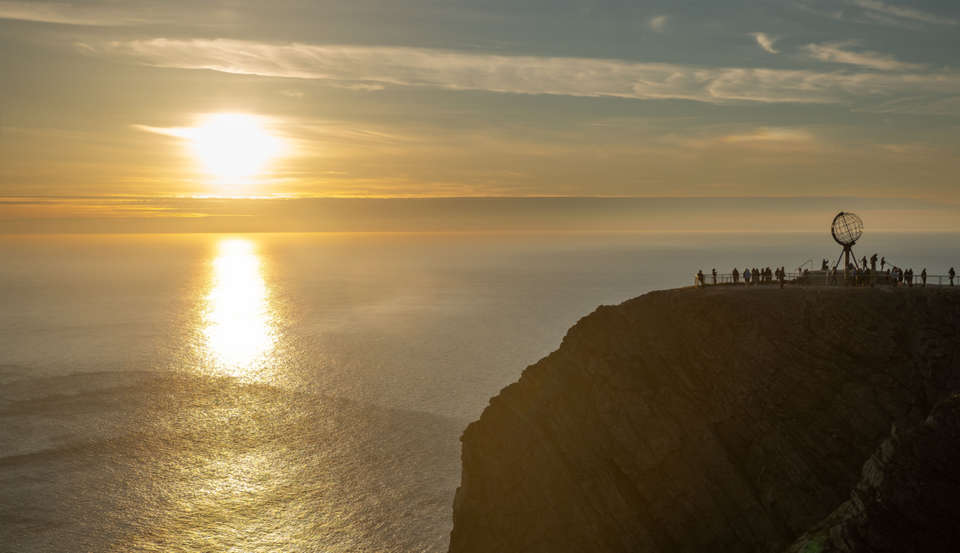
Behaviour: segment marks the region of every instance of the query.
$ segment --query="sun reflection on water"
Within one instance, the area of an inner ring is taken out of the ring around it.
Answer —
[[[271,309],[269,292],[261,271],[261,261],[251,240],[234,238],[222,240],[218,245],[218,253],[213,262],[212,286],[206,300],[203,323],[206,351],[212,366],[218,373],[258,380],[260,370],[271,358],[277,340],[274,315]]]

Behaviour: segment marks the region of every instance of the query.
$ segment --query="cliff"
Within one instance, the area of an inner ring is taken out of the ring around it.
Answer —
[[[579,321],[568,333],[558,350],[526,369],[518,382],[502,390],[462,437],[462,481],[455,500],[450,552],[564,552],[571,551],[704,552],[960,551],[960,399],[954,393],[960,390],[960,292],[944,289],[716,288],[657,291],[616,306],[605,306]]]

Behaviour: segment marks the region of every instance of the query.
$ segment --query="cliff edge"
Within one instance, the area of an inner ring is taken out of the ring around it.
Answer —
[[[662,552],[801,552],[960,551],[960,395],[960,292],[950,289],[715,288],[656,291],[615,306],[602,306],[571,328],[558,350],[525,370],[520,380],[501,391],[462,437],[462,481],[455,498],[451,553],[607,551]]]

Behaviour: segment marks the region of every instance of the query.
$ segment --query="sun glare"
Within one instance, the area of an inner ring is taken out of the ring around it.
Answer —
[[[220,242],[218,255],[213,261],[212,287],[206,299],[206,307],[204,315],[204,331],[207,351],[217,371],[235,376],[253,377],[260,366],[269,360],[276,341],[273,316],[270,304],[268,290],[261,273],[260,259],[251,241],[243,239],[228,239]]]
[[[266,130],[258,117],[244,114],[228,113],[208,115],[190,134],[191,149],[205,171],[221,181],[240,180],[250,179],[261,174],[271,160],[282,152],[282,142]]]

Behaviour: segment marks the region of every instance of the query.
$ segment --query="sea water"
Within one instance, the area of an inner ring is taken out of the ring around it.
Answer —
[[[0,236],[0,552],[161,551],[439,552],[447,547],[454,492],[459,482],[459,434],[501,388],[518,379],[524,367],[556,348],[569,327],[600,304],[615,304],[651,290],[691,285],[696,270],[812,265],[839,254],[839,248],[823,234],[407,234]],[[880,253],[892,263],[938,274],[960,264],[958,235],[878,234],[857,245],[856,255]]]

